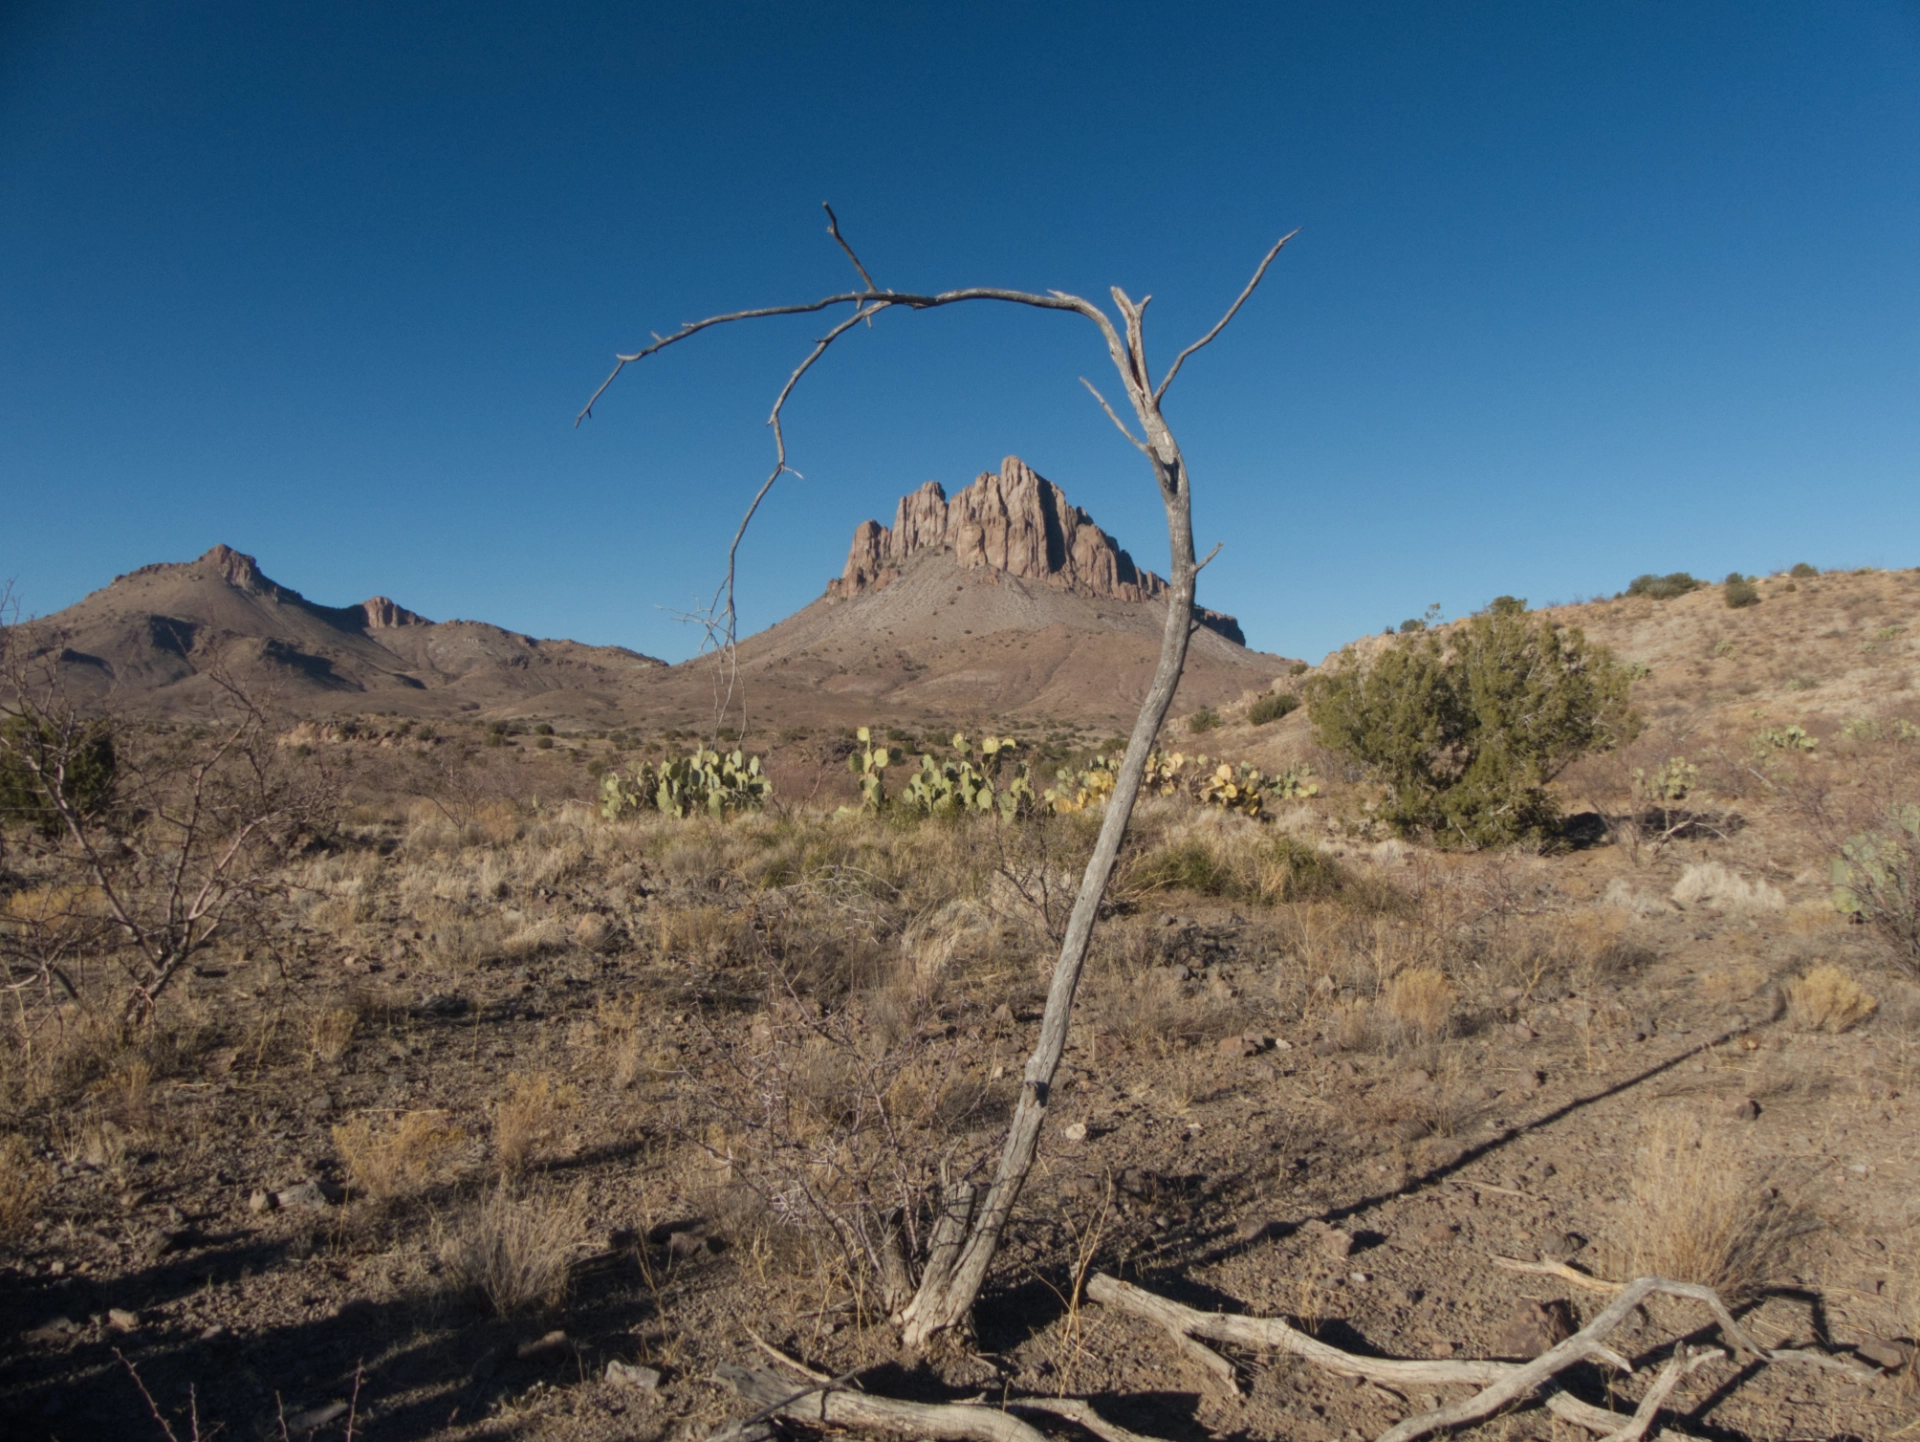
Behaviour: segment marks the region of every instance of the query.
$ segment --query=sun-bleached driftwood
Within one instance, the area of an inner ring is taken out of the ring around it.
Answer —
[[[1010,1409],[1044,1412],[1068,1419],[1106,1442],[1160,1442],[1155,1439],[1131,1431],[1100,1416],[1087,1401],[1075,1398],[1035,1398],[1009,1399],[1005,1404]]]
[[[755,1413],[714,1433],[709,1442],[732,1442],[753,1437],[756,1425],[778,1416],[804,1425],[877,1431],[967,1442],[1048,1442],[1044,1435],[1011,1413],[976,1404],[926,1404],[896,1400],[847,1390],[830,1382],[812,1382],[799,1386],[766,1368],[723,1364],[716,1369],[716,1378],[736,1391]]]
[[[1394,1389],[1468,1384],[1481,1389],[1473,1396],[1408,1418],[1382,1434],[1378,1442],[1406,1442],[1480,1419],[1553,1383],[1558,1374],[1581,1362],[1593,1360],[1630,1374],[1633,1367],[1603,1342],[1650,1295],[1668,1295],[1697,1302],[1708,1309],[1731,1348],[1760,1361],[1812,1364],[1863,1378],[1874,1374],[1850,1362],[1816,1353],[1764,1349],[1754,1341],[1711,1288],[1651,1276],[1620,1284],[1587,1279],[1614,1293],[1613,1299],[1586,1327],[1528,1363],[1482,1360],[1373,1358],[1350,1353],[1310,1337],[1281,1319],[1201,1312],[1101,1273],[1088,1281],[1087,1298],[1152,1322],[1172,1337],[1288,1353],[1337,1374],[1358,1377]],[[1631,1442],[1643,1436],[1664,1401],[1687,1374],[1727,1354],[1715,1348],[1674,1357],[1656,1377],[1632,1418],[1621,1417],[1554,1389],[1543,1399],[1548,1410],[1613,1442]],[[1560,1276],[1558,1265],[1518,1263],[1508,1269]]]
[[[1515,1272],[1554,1277],[1585,1289],[1614,1294],[1621,1290],[1625,1284],[1600,1278],[1578,1269],[1563,1261],[1547,1261],[1529,1262],[1522,1259],[1493,1255],[1490,1259],[1494,1267]]]

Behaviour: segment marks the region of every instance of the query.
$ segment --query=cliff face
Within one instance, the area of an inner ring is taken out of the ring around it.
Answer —
[[[1165,580],[1139,566],[1079,508],[1069,504],[1061,491],[1016,458],[1008,457],[997,472],[986,472],[949,501],[941,485],[930,481],[900,500],[891,529],[871,520],[857,527],[843,574],[829,585],[828,594],[845,599],[888,584],[908,558],[924,550],[948,549],[964,569],[986,568],[1096,598],[1131,601],[1152,600],[1167,591]]]
[[[1168,583],[1151,571],[1141,568],[1081,509],[1070,504],[1061,491],[1015,457],[1007,457],[998,472],[986,472],[949,500],[940,484],[930,481],[899,500],[892,528],[869,519],[856,528],[842,575],[829,583],[827,596],[845,600],[889,586],[909,559],[922,552],[946,551],[961,568],[995,571],[1097,600],[1145,602],[1164,596]],[[1197,607],[1199,623],[1237,644],[1246,644],[1235,618]]]

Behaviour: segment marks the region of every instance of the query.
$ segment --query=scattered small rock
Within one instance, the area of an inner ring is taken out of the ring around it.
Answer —
[[[613,1360],[608,1362],[604,1375],[608,1382],[627,1388],[644,1392],[653,1392],[659,1387],[662,1377],[660,1372],[647,1366]]]
[[[682,1230],[670,1232],[666,1238],[666,1250],[669,1256],[675,1258],[687,1258],[704,1254],[713,1249],[708,1237],[695,1232]]]
[[[1066,1140],[1073,1142],[1085,1141],[1088,1133],[1087,1125],[1083,1122],[1074,1122],[1064,1128],[1063,1135]]]
[[[1557,1232],[1542,1238],[1539,1250],[1543,1258],[1550,1261],[1567,1261],[1579,1253],[1587,1244],[1587,1238],[1572,1232]]]
[[[516,1359],[524,1361],[551,1361],[572,1353],[572,1343],[564,1330],[555,1329],[536,1339],[520,1344],[515,1351]]]
[[[1304,1224],[1300,1230],[1323,1254],[1335,1259],[1344,1259],[1352,1254],[1354,1247],[1354,1237],[1348,1232],[1318,1219],[1314,1219]]]
[[[1522,1302],[1517,1306],[1494,1342],[1494,1356],[1530,1361],[1573,1334],[1574,1328],[1570,1307],[1562,1299],[1544,1303]]]
[[[1897,1340],[1886,1340],[1874,1339],[1858,1345],[1854,1349],[1858,1356],[1889,1371],[1899,1370],[1911,1364],[1915,1355],[1914,1344]]]
[[[333,1184],[322,1181],[308,1181],[274,1194],[273,1202],[282,1209],[297,1207],[317,1211],[337,1204],[345,1198],[343,1189]]]
[[[72,1336],[80,1330],[80,1325],[66,1316],[56,1316],[41,1326],[24,1333],[24,1339],[33,1343],[47,1344],[60,1342]]]
[[[125,1309],[115,1308],[109,1310],[106,1315],[107,1324],[114,1330],[124,1333],[128,1333],[138,1330],[141,1324],[138,1313]]]
[[[1221,1039],[1217,1045],[1217,1051],[1223,1057],[1234,1059],[1250,1057],[1257,1054],[1260,1048],[1257,1042],[1245,1036],[1235,1036]]]
[[[1756,1120],[1762,1112],[1756,1100],[1750,1097],[1738,1099],[1730,1108],[1730,1115],[1736,1120]]]
[[[350,1405],[343,1401],[336,1401],[319,1407],[299,1412],[285,1419],[285,1425],[289,1432],[312,1432],[347,1415]]]

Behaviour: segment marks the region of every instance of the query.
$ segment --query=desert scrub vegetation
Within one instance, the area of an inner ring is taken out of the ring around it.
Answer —
[[[1266,693],[1255,700],[1249,708],[1248,719],[1253,726],[1263,726],[1293,713],[1301,704],[1299,696],[1291,691],[1276,691]]]
[[[1707,584],[1686,572],[1675,572],[1664,575],[1643,574],[1635,578],[1621,595],[1629,597],[1642,597],[1656,601],[1672,599],[1700,589]]]
[[[1821,964],[1785,982],[1782,991],[1788,1015],[1795,1025],[1805,1030],[1837,1033],[1846,1031],[1868,1019],[1878,1008],[1878,1001],[1844,971],[1830,964]]]
[[[422,1189],[444,1170],[467,1141],[466,1132],[451,1123],[443,1111],[409,1111],[385,1120],[363,1114],[331,1128],[331,1135],[355,1193],[380,1201],[392,1201]]]
[[[1580,630],[1530,616],[1518,604],[1484,612],[1443,631],[1429,630],[1397,636],[1366,657],[1350,648],[1304,688],[1319,743],[1361,763],[1381,789],[1376,815],[1396,832],[1419,832],[1440,846],[1487,846],[1549,839],[1557,826],[1561,805],[1548,786],[1576,758],[1630,741],[1640,724],[1628,701],[1629,676],[1605,648],[1589,644]]]
[[[61,1002],[135,1026],[150,1020],[161,997],[215,941],[265,945],[276,909],[287,901],[286,861],[333,821],[335,790],[323,769],[288,763],[265,712],[237,686],[227,685],[217,717],[204,726],[136,725],[84,718],[8,662],[13,700],[0,704],[0,774],[10,806],[10,866],[16,884],[0,917],[0,962],[9,988],[35,988]]]
[[[574,1256],[586,1238],[586,1202],[580,1191],[519,1196],[503,1182],[456,1216],[442,1219],[440,1254],[450,1296],[503,1318],[556,1309],[567,1296]]]
[[[1778,1279],[1787,1263],[1790,1245],[1801,1228],[1793,1206],[1730,1137],[1677,1110],[1659,1112],[1648,1126],[1634,1163],[1630,1204],[1622,1214],[1615,1264],[1625,1276],[1655,1275],[1712,1287],[1733,1306],[1749,1300]]]

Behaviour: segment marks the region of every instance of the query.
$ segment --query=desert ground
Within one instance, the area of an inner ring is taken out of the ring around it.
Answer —
[[[1086,1398],[1105,1424],[1166,1441],[1368,1438],[1472,1388],[1374,1383],[1274,1349],[1199,1346],[1088,1294],[1104,1274],[1205,1312],[1283,1318],[1308,1337],[1371,1359],[1532,1359],[1595,1316],[1623,1280],[1654,1274],[1713,1286],[1772,1361],[1711,1358],[1680,1381],[1646,1434],[1748,1440],[1920,1436],[1920,975],[1889,933],[1836,910],[1830,868],[1842,848],[1920,795],[1920,572],[1761,577],[1757,605],[1727,607],[1718,588],[1553,608],[1635,667],[1638,739],[1575,764],[1556,782],[1569,820],[1554,844],[1470,852],[1389,835],[1369,816],[1367,775],[1316,743],[1307,707],[1255,724],[1261,692],[1170,722],[1163,746],[1313,778],[1255,819],[1171,795],[1143,801],[1103,912],[1036,1170],[967,1335],[908,1354],[885,1315],[871,1249],[876,1219],[995,1159],[1098,808],[1019,821],[861,811],[846,728],[785,724],[722,741],[765,756],[774,794],[761,811],[722,818],[600,814],[599,777],[699,745],[699,732],[554,720],[422,720],[352,711],[261,723],[244,742],[295,825],[148,1009],[71,844],[9,826],[0,871],[8,978],[0,1075],[0,1422],[10,1438],[699,1439],[747,1411],[717,1370],[786,1358],[880,1396],[926,1401]],[[1631,1373],[1589,1360],[1561,1377],[1567,1394],[1627,1419],[1677,1348],[1727,1345],[1701,1307],[1656,1296],[1607,1339]],[[1006,725],[1043,785],[1112,750],[1117,728],[1023,719]],[[1512,1441],[1594,1436],[1528,1396],[1453,1435]],[[227,731],[129,721],[124,753],[181,768]],[[874,713],[875,734],[911,754],[951,755],[951,738]],[[167,859],[107,859],[127,885],[165,889]]]

